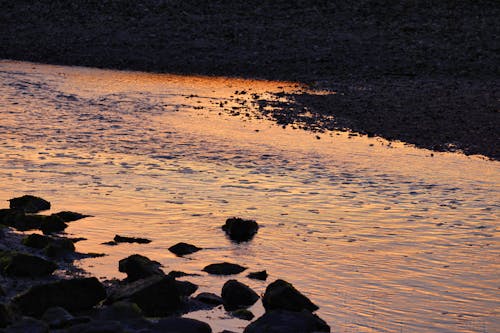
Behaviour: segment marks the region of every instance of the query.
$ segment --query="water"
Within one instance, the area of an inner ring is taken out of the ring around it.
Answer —
[[[321,307],[317,314],[329,323],[333,332],[500,332],[500,248],[498,226],[499,162],[449,153],[434,153],[375,138],[353,137],[345,133],[323,133],[318,141],[315,134],[280,127],[264,119],[229,116],[226,111],[255,114],[258,98],[273,98],[270,93],[305,89],[293,83],[164,75],[52,66],[6,61],[0,61],[0,155],[1,201],[27,193],[39,195],[52,201],[54,211],[72,210],[95,216],[70,224],[67,233],[89,239],[76,244],[79,251],[105,252],[107,257],[83,260],[77,264],[101,278],[125,277],[117,269],[118,260],[136,252],[161,262],[167,272],[174,269],[197,274],[208,263],[228,261],[245,265],[252,271],[266,269],[270,275],[268,282],[252,281],[243,274],[236,277],[262,294],[267,284],[280,277],[292,283]],[[250,243],[232,244],[219,228],[230,215],[256,219],[262,227]],[[225,329],[240,331],[248,322],[230,318],[222,309],[187,315],[209,321],[215,332]],[[219,293],[226,278],[205,275],[188,278],[203,290]],[[113,238],[115,234],[151,238],[153,243],[142,245],[134,244],[111,247],[100,244]],[[166,248],[180,241],[196,244],[205,249],[185,258],[174,257]],[[251,310],[258,316],[264,311],[259,301]]]

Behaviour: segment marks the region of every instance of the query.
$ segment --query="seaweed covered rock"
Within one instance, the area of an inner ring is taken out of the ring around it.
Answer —
[[[13,299],[12,303],[23,315],[37,316],[41,316],[48,308],[60,306],[69,311],[77,311],[90,309],[106,297],[106,292],[104,286],[94,277],[89,278],[77,278],[69,280],[64,280],[32,286],[26,291],[18,295]]]
[[[198,251],[202,249],[194,245],[182,242],[180,242],[170,247],[169,248],[168,250],[178,256],[181,256],[193,253]]]
[[[248,241],[252,239],[257,232],[259,227],[256,221],[252,220],[247,220],[239,218],[234,217],[226,220],[226,223],[222,227],[231,240],[238,242]]]
[[[274,310],[278,309],[282,310],[297,311],[301,311],[304,309],[313,312],[319,308],[314,304],[305,296],[292,286],[293,285],[283,280],[279,279],[267,286],[265,293],[262,300],[263,305],[266,311]]]
[[[2,275],[21,277],[36,277],[51,275],[57,267],[55,263],[46,260],[37,256],[29,254],[12,251],[0,251],[0,271]]]
[[[234,264],[225,262],[223,263],[219,263],[207,265],[207,266],[202,270],[210,274],[217,275],[230,275],[240,273],[248,268],[241,266],[237,264]]]
[[[178,310],[181,304],[181,298],[173,277],[156,275],[139,280],[125,285],[113,291],[106,300],[106,304],[111,304],[120,301],[127,301],[137,304],[146,316],[166,316]]]
[[[159,268],[161,263],[153,261],[146,257],[138,254],[135,254],[130,256],[119,261],[119,271],[127,274],[127,281],[132,282],[144,278],[155,275],[164,275],[164,272]]]
[[[228,310],[234,310],[240,308],[245,308],[250,306],[254,304],[259,298],[258,294],[246,285],[236,280],[229,280],[223,285],[222,289],[221,296],[224,302],[224,307]]]
[[[267,312],[245,328],[244,333],[300,333],[323,332],[330,332],[330,328],[327,323],[317,316],[307,311],[296,312],[283,310],[276,310],[271,312]]]
[[[26,213],[36,213],[40,211],[49,210],[51,206],[50,202],[47,201],[39,197],[34,196],[30,195],[25,195],[20,197],[14,198],[9,200],[11,209],[22,211]]]

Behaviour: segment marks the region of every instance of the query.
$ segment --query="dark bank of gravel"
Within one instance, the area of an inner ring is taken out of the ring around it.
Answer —
[[[223,75],[298,81],[339,92],[335,95],[295,95],[299,108],[305,106],[319,115],[334,115],[334,127],[346,127],[439,150],[461,149],[468,154],[480,153],[495,159],[500,159],[498,127],[499,122],[500,26],[497,21],[500,16],[500,3],[496,1],[418,1],[374,0],[346,1],[212,1],[201,4],[197,1],[163,0],[126,1],[110,0],[78,2],[56,1],[0,1],[0,58],[4,58],[63,64],[190,74]],[[293,111],[285,122],[296,121]]]

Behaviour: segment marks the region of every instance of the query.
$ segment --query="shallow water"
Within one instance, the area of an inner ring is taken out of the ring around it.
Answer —
[[[228,261],[247,266],[249,271],[266,269],[270,275],[267,283],[250,280],[243,274],[236,277],[262,294],[268,282],[281,278],[289,281],[321,307],[317,313],[329,323],[333,332],[500,332],[500,248],[498,226],[499,162],[449,153],[434,153],[374,138],[351,136],[346,133],[324,133],[319,135],[277,126],[265,119],[229,116],[225,110],[254,114],[258,98],[274,98],[268,93],[304,89],[292,83],[150,74],[0,61],[0,155],[1,201],[29,192],[50,199],[54,210],[72,210],[95,216],[69,224],[68,233],[89,239],[76,244],[79,251],[105,252],[107,257],[83,260],[79,265],[101,278],[124,277],[117,269],[119,259],[138,252],[162,263],[165,271],[180,270],[197,274],[208,263]],[[232,244],[219,228],[230,215],[256,219],[262,227],[250,243]],[[187,315],[209,321],[215,332],[225,329],[240,331],[248,322],[232,319],[221,309]],[[203,275],[188,279],[200,285],[199,291],[219,292],[226,278]],[[205,249],[185,258],[174,257],[166,248],[180,241],[192,243]],[[152,244],[107,246],[100,243],[111,240],[115,234],[151,238]],[[250,309],[259,316],[263,310],[259,303]]]

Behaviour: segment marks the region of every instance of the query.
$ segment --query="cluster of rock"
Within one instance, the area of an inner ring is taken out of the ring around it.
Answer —
[[[161,268],[160,263],[139,254],[133,254],[119,261],[118,270],[128,275],[124,280],[104,285],[96,277],[79,277],[68,279],[56,279],[52,274],[58,267],[58,260],[68,260],[68,254],[75,253],[74,240],[54,235],[31,234],[23,238],[21,242],[26,249],[36,250],[39,255],[0,249],[0,275],[3,279],[33,279],[28,288],[16,295],[9,295],[0,287],[0,332],[137,332],[213,332],[208,324],[197,320],[179,317],[185,313],[200,309],[208,309],[222,305],[233,317],[251,321],[255,315],[247,309],[256,303],[261,297],[247,285],[235,279],[230,279],[224,283],[220,295],[204,292],[192,297],[199,287],[188,281],[181,281],[176,278],[191,275],[175,270],[167,274]],[[318,307],[286,281],[277,280],[268,285],[262,298],[265,314],[248,325],[244,332],[250,333],[263,332],[277,333],[286,332],[330,332],[329,326],[313,313]],[[24,230],[28,226],[49,233],[34,221],[44,215],[34,215],[42,209],[49,209],[51,204],[40,198],[26,196],[12,199],[10,209],[0,210],[0,221],[15,229]],[[228,220],[223,228],[231,239],[238,242],[251,240],[258,228],[256,221],[233,218]],[[208,273],[224,276],[240,274],[248,268],[235,264],[224,262],[208,265],[202,270]],[[172,253],[180,256],[190,254],[203,249],[187,243],[179,243],[169,248]],[[47,216],[65,223],[86,216],[77,213],[64,212]],[[265,280],[268,276],[266,271],[248,273],[247,278]],[[133,242],[138,239],[118,236],[113,241]],[[138,243],[147,243],[143,238]]]

